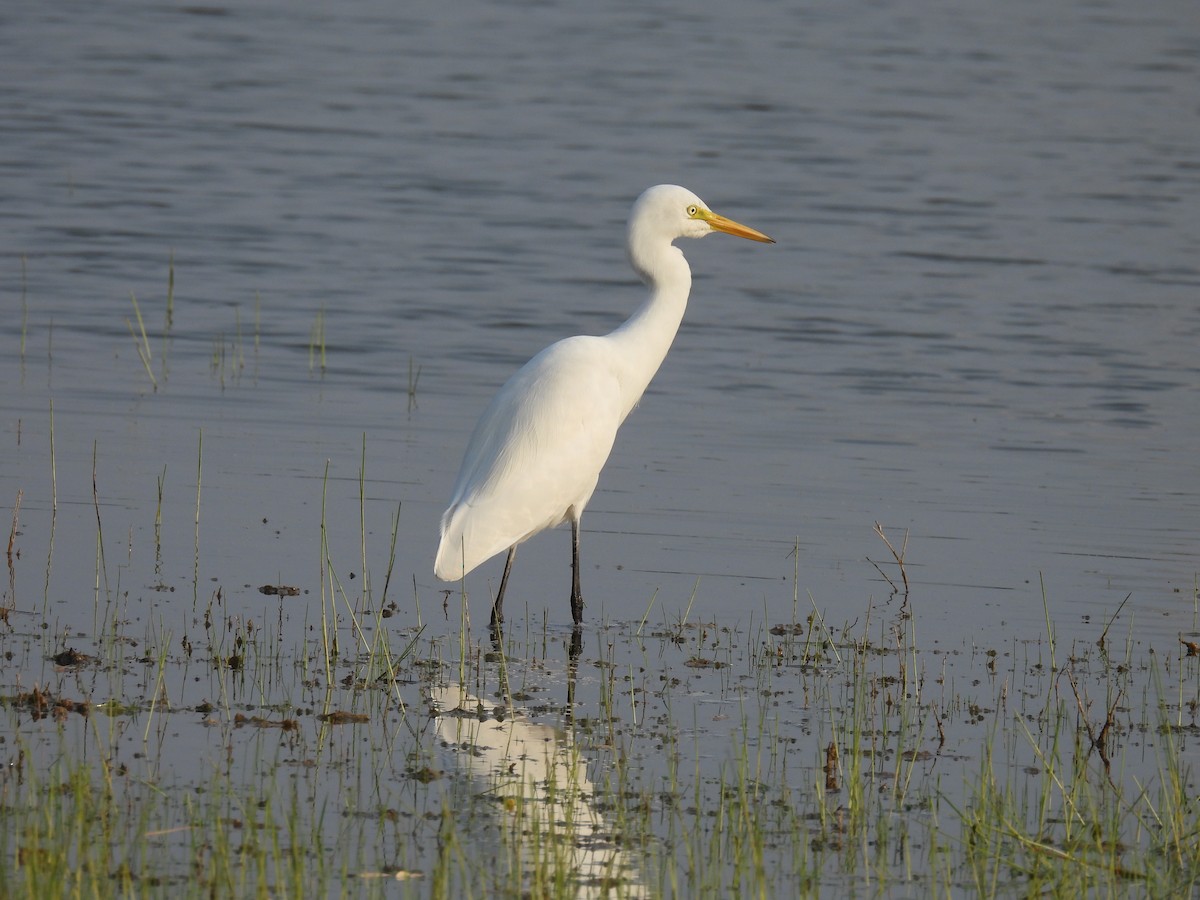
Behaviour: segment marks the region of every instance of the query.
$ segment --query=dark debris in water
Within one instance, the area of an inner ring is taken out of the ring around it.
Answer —
[[[72,648],[67,648],[52,656],[52,658],[56,665],[65,668],[76,668],[88,665],[94,661],[94,657],[83,654]]]
[[[429,783],[438,780],[444,776],[444,772],[432,768],[428,766],[423,766],[418,768],[410,768],[407,773],[410,778],[422,783]]]
[[[336,711],[319,715],[318,719],[327,723],[336,725],[347,724],[365,723],[369,722],[369,717],[364,714],[352,713],[344,711]]]
[[[21,693],[5,699],[4,704],[28,709],[34,720],[51,717],[59,721],[63,720],[72,712],[85,716],[90,713],[90,705],[86,702],[53,697],[50,693],[35,686],[31,691]]]
[[[277,585],[265,584],[257,588],[262,595],[286,597],[297,596],[302,592],[299,587],[287,585]]]
[[[299,729],[299,721],[293,718],[285,718],[274,720],[258,716],[246,716],[238,712],[234,718],[234,726],[238,728],[248,726],[262,728],[278,728],[284,731],[295,731]]]

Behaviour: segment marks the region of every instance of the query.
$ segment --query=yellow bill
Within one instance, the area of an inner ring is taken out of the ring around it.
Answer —
[[[754,229],[708,210],[700,210],[697,216],[710,225],[714,230],[735,236],[765,243],[776,243],[772,238]]]

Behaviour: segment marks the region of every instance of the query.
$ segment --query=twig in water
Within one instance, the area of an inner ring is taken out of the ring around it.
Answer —
[[[1112,703],[1107,709],[1105,721],[1098,732],[1094,730],[1087,716],[1087,707],[1081,697],[1076,683],[1071,673],[1067,670],[1066,675],[1076,701],[1079,712],[1092,747],[1096,750],[1102,761],[1106,775],[1111,783],[1110,761],[1107,750],[1107,738],[1110,727],[1114,722],[1114,714],[1124,695],[1124,688],[1119,689]],[[1113,784],[1115,790],[1117,785]]]
[[[909,593],[909,584],[906,571],[905,557],[909,532],[905,530],[901,548],[899,553],[885,534],[882,525],[875,521],[873,530],[883,541],[891,553],[899,569],[903,585],[903,594],[906,599]],[[869,562],[874,566],[891,586],[894,593],[902,593],[895,583],[883,570],[878,564],[868,558]]]
[[[1105,626],[1100,637],[1095,644],[1103,651],[1105,647],[1107,633],[1125,605],[1132,596],[1131,591],[1118,606],[1116,610]]]
[[[418,363],[414,368],[414,358],[410,355],[408,363],[408,386],[407,390],[408,402],[408,411],[410,412],[416,407],[417,403],[416,397],[418,384],[421,372],[421,367]]]
[[[19,512],[23,496],[23,489],[18,489],[13,509],[12,522],[7,550],[8,564],[11,573],[13,566],[13,550],[18,528]]]
[[[7,550],[7,560],[9,580],[8,596],[14,609],[16,605],[15,583],[14,547],[18,529],[19,513],[24,490],[18,489],[13,509],[12,521]],[[9,606],[4,606],[0,613],[0,619],[7,624]],[[17,550],[17,559],[21,551]]]

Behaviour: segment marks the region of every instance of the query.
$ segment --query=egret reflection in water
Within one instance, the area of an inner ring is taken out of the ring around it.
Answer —
[[[648,897],[631,855],[614,840],[613,825],[594,804],[595,789],[586,772],[586,760],[574,742],[574,731],[532,721],[522,708],[493,703],[472,694],[456,682],[431,690],[437,732],[459,769],[495,798],[502,843],[521,864],[523,882],[561,883],[564,878],[577,885],[576,897]]]

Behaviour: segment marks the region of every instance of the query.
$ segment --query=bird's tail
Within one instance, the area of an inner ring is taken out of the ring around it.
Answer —
[[[455,504],[446,510],[441,520],[439,547],[435,558],[434,573],[442,581],[454,581],[461,580],[469,570],[466,565],[465,548],[463,537],[462,518],[466,508],[461,504]]]

